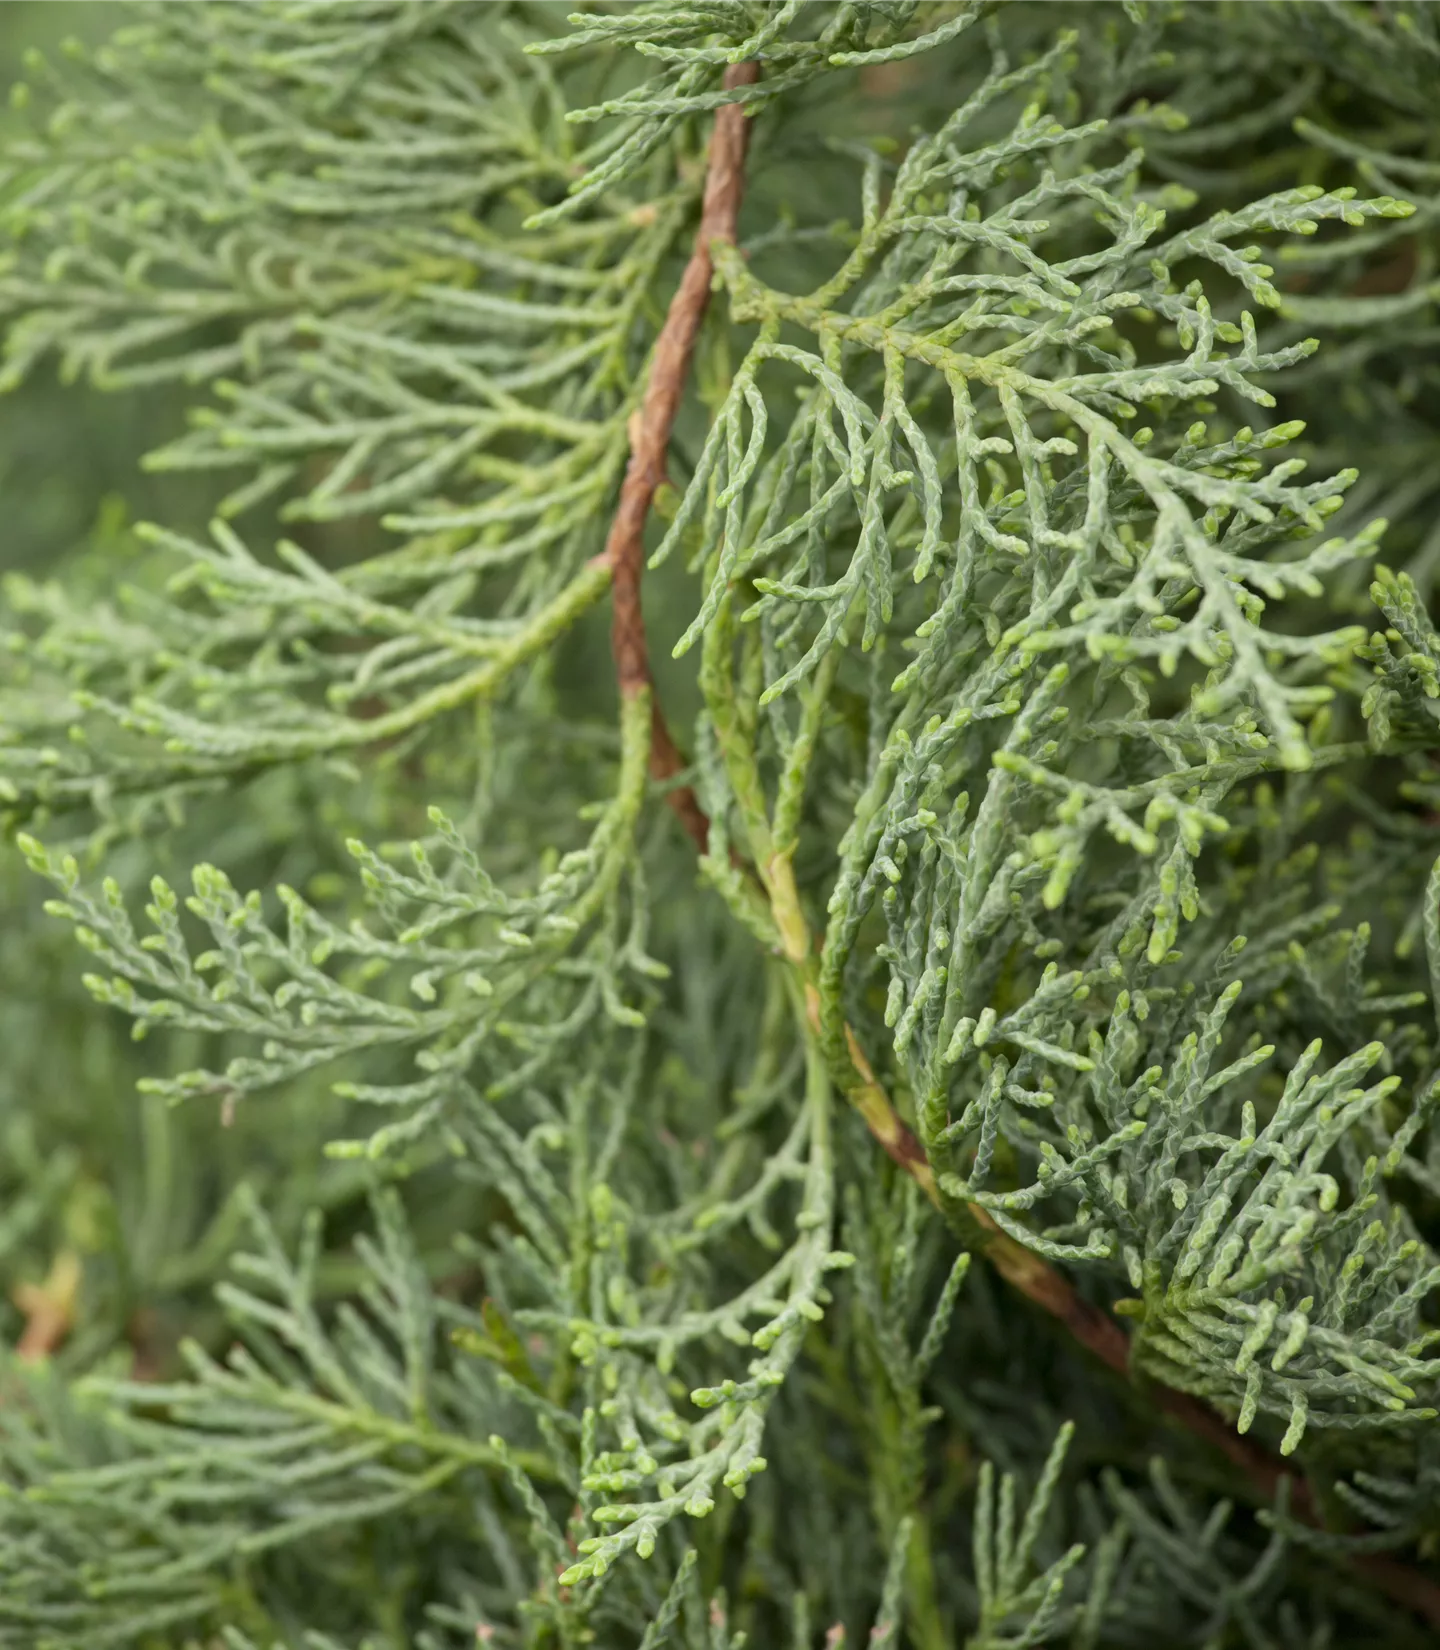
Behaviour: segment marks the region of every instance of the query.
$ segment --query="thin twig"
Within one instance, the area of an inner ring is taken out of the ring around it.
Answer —
[[[25,1315],[26,1323],[16,1347],[17,1357],[24,1362],[35,1362],[52,1355],[65,1340],[73,1327],[82,1271],[79,1256],[67,1248],[57,1255],[46,1278],[39,1284],[20,1283],[14,1289],[11,1297]]]
[[[973,1243],[1009,1284],[1054,1318],[1081,1345],[1129,1382],[1132,1378],[1130,1337],[1116,1320],[1082,1296],[1059,1270],[1000,1230],[984,1208],[970,1204],[957,1214],[964,1225],[973,1226]],[[1262,1446],[1241,1434],[1200,1399],[1154,1381],[1145,1388],[1155,1405],[1219,1451],[1250,1480],[1261,1499],[1273,1502],[1282,1483],[1288,1485],[1288,1510],[1297,1520],[1323,1529],[1323,1521],[1306,1478],[1282,1464]],[[911,1176],[942,1213],[946,1212],[932,1169],[918,1140],[896,1111],[872,1071],[849,1027],[846,1037],[859,1082],[849,1095],[888,1155]],[[1360,1553],[1349,1560],[1380,1591],[1440,1629],[1440,1587],[1419,1571],[1385,1555]]]
[[[689,259],[656,343],[645,394],[630,427],[631,455],[603,555],[612,573],[612,650],[620,693],[626,697],[653,687],[641,602],[644,528],[654,494],[665,477],[668,443],[712,282],[711,248],[717,240],[734,245],[749,128],[741,107],[731,103],[717,112],[710,148],[701,219]],[[1056,1319],[1074,1339],[1127,1380],[1131,1378],[1131,1339],[1114,1319],[1082,1297],[1062,1273],[1001,1231],[982,1207],[968,1206],[961,1216],[973,1225],[974,1243],[1007,1282]],[[1226,1456],[1268,1502],[1287,1480],[1291,1514],[1317,1527],[1322,1524],[1307,1482],[1193,1396],[1154,1382],[1148,1389],[1156,1405]],[[886,1153],[940,1206],[943,1201],[924,1150],[875,1077],[856,1038],[846,1029],[855,1082],[845,1085],[848,1097]],[[1440,1588],[1419,1572],[1383,1555],[1358,1555],[1350,1561],[1376,1588],[1440,1629]],[[653,722],[650,774],[659,783],[670,781],[685,768],[652,690]],[[691,787],[669,785],[667,802],[703,855],[708,846],[709,822]],[[755,82],[759,66],[751,61],[726,70],[727,89]],[[818,1026],[817,998],[806,1005]]]
[[[734,244],[749,127],[741,105],[730,103],[717,112],[710,146],[701,216],[692,251],[657,339],[645,394],[630,427],[631,455],[602,558],[612,571],[612,648],[620,693],[628,697],[652,685],[641,602],[644,528],[653,496],[664,479],[669,440],[712,282],[711,246],[717,241]],[[659,783],[671,780],[685,767],[652,692],[653,719],[650,773]],[[703,854],[708,844],[709,822],[690,786],[673,786],[665,793],[669,804]],[[728,68],[723,83],[728,90],[755,82],[759,64],[748,61]]]

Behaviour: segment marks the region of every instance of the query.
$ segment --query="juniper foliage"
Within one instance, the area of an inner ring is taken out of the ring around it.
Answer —
[[[59,923],[39,932],[16,895],[4,966],[19,981],[70,936],[90,954],[96,1052],[72,1074],[35,1012],[15,1027],[0,1252],[22,1310],[61,1312],[49,1359],[9,1358],[0,1417],[0,1646],[92,1647],[801,1646],[1299,1646],[1424,1643],[1439,1509],[1440,861],[1435,860],[1437,269],[1440,30],[1418,4],[1015,6],[970,0],[549,6],[452,0],[174,2],[129,12],[106,45],[30,64],[3,178],[5,382],[19,394],[42,365],[188,419],[145,463],[199,487],[209,521],[109,530],[50,579],[8,579],[0,800]],[[605,640],[609,527],[700,200],[716,112],[740,103],[751,135],[738,244],[713,246],[715,278],[646,547],[652,686],[618,693]],[[709,821],[699,860],[664,804],[688,778]],[[49,1105],[46,1071],[91,1095],[99,1133]],[[651,762],[659,702],[691,755],[681,776]],[[134,1113],[115,1022],[151,1040]]]

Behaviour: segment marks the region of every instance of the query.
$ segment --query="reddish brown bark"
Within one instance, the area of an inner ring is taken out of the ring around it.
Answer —
[[[631,696],[652,686],[641,598],[644,530],[651,502],[665,475],[668,445],[712,281],[711,247],[717,240],[733,244],[741,196],[748,128],[742,107],[731,103],[717,113],[710,146],[700,222],[691,254],[658,337],[644,397],[630,427],[631,455],[603,555],[612,570],[612,650],[621,694]],[[684,766],[654,695],[650,775],[661,783],[672,779]],[[675,786],[667,792],[667,801],[702,853],[707,846],[709,823],[690,786]],[[759,64],[750,61],[728,68],[723,82],[728,89],[752,83],[758,78]]]

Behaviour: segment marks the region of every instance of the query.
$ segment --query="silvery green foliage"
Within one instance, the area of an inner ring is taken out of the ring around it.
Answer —
[[[142,1087],[277,1145],[258,1189],[227,1204],[192,1278],[212,1282],[228,1327],[200,1321],[161,1380],[137,1380],[100,1353],[6,1379],[0,1645],[501,1646],[913,1643],[921,1648],[1406,1642],[1405,1618],[1365,1599],[1334,1555],[1418,1543],[1436,1530],[1433,1196],[1440,932],[1429,825],[1390,797],[1392,763],[1425,803],[1440,646],[1424,608],[1434,528],[1372,424],[1435,443],[1410,351],[1433,323],[1434,172],[1421,67],[1440,49],[1424,8],[1095,6],[1078,41],[1047,8],[893,2],[594,6],[566,25],[553,7],[399,1],[171,4],[130,20],[93,59],[32,77],[45,105],[7,172],[9,377],[48,357],[107,388],[167,385],[191,401],[191,426],[149,462],[217,480],[211,527],[142,529],[128,580],[106,591],[12,580],[0,795],[90,961],[92,994],[166,1047]],[[713,824],[699,879],[648,778],[650,703],[613,704],[601,629],[604,537],[656,331],[692,230],[712,111],[736,100],[754,116],[749,207],[718,275],[651,547],[652,649],[674,642],[666,703],[694,707],[694,782]],[[1125,1394],[1052,1342],[961,1253],[977,1212],[1129,1320],[1137,1374],[1189,1391],[1308,1470],[1341,1512],[1309,1531],[1284,1501],[1236,1516],[1199,1448],[1162,1470],[1143,1388]],[[242,888],[222,853],[136,888],[134,840],[270,810],[348,849]],[[848,1114],[853,1039],[915,1128],[938,1181],[942,1222]],[[324,1122],[323,1212],[298,1219],[287,1115]],[[1404,245],[1420,247],[1403,292],[1350,290]],[[1374,568],[1386,514],[1412,565]],[[1374,102],[1376,130],[1344,131],[1354,87]],[[1365,363],[1364,419],[1332,406]],[[760,57],[757,84],[725,89],[726,66]],[[16,1229],[49,1207],[37,1168]]]

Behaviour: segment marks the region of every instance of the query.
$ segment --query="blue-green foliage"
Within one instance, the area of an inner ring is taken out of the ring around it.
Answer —
[[[1435,860],[1437,323],[1436,17],[1425,6],[881,3],[537,5],[431,0],[168,0],[61,67],[34,64],[4,175],[6,377],[17,386],[45,359],[101,387],[179,398],[190,423],[146,462],[214,484],[210,527],[150,526],[49,581],[11,578],[0,711],[0,802],[89,961],[91,995],[153,1041],[137,1103],[115,1064],[85,1077],[96,1113],[142,1110],[110,1178],[58,1144],[41,1091],[6,1100],[0,1254],[12,1283],[58,1252],[84,1261],[75,1333],[46,1367],[7,1362],[0,1420],[0,1645],[435,1650],[462,1644],[709,1650],[789,1644],[1309,1646],[1424,1641],[1348,1561],[1382,1547],[1424,1564],[1437,1531],[1440,873]],[[604,640],[605,540],[656,335],[694,228],[713,111],[732,101],[753,121],[739,246],[715,248],[716,279],[651,536],[645,595],[657,681],[712,827],[698,867],[650,777],[651,699],[617,699]],[[1133,1384],[1102,1374],[963,1252],[984,1222],[1130,1326]],[[1146,1390],[1160,1380],[1307,1473],[1321,1527],[1164,1428]],[[937,1205],[882,1155],[845,1098],[914,1126]],[[3,953],[17,974],[41,943],[27,926]],[[726,67],[759,58],[757,82],[726,89]]]

